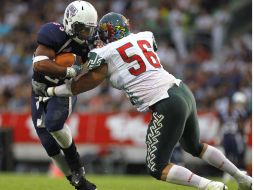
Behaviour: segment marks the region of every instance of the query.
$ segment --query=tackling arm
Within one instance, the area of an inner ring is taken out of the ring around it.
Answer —
[[[47,95],[52,96],[59,96],[64,97],[69,96],[76,95],[80,93],[88,91],[96,87],[101,83],[104,81],[107,76],[108,71],[108,67],[107,64],[102,64],[101,66],[93,70],[92,70],[85,74],[79,77],[78,79],[74,80],[73,79],[71,83],[64,84],[56,87],[51,87],[47,89]]]

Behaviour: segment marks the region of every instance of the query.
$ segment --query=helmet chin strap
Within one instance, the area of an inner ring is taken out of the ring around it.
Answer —
[[[75,37],[71,37],[73,40],[79,44],[84,44],[86,41],[87,40],[83,40],[79,39],[76,35]]]

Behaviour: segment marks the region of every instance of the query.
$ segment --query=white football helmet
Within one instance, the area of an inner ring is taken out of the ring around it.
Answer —
[[[68,5],[65,10],[63,22],[65,32],[74,40],[80,44],[84,43],[88,37],[92,35],[94,31],[94,29],[97,25],[97,21],[98,15],[97,17],[97,12],[93,5],[86,1],[74,1]]]

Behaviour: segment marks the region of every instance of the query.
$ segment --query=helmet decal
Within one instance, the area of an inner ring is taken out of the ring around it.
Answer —
[[[100,20],[99,25],[99,29],[101,34],[101,38],[105,41],[110,42],[115,41],[121,39],[126,36],[129,35],[129,21],[122,15],[115,13],[110,13],[106,15]]]
[[[125,28],[122,26],[115,26],[115,31],[114,38],[116,39],[120,39],[124,37],[126,33],[126,28]]]
[[[71,4],[67,10],[66,13],[66,17],[69,18],[75,16],[78,10],[77,10],[75,6]]]

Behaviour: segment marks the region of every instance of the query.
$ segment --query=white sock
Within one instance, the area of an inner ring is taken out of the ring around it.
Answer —
[[[54,163],[65,175],[65,176],[69,176],[71,175],[71,171],[67,163],[64,155],[62,151],[59,154],[52,157],[51,157]]]
[[[233,176],[238,172],[240,171],[234,164],[225,157],[221,151],[209,145],[208,145],[206,150],[201,158],[213,166],[217,168],[222,170],[223,171],[228,173],[232,176]]]
[[[207,179],[199,176],[193,173],[189,170],[188,169],[181,166],[175,165],[173,165],[170,169],[166,179],[167,182],[176,184],[181,185],[189,186],[194,187],[201,189],[202,189],[211,181]]]

